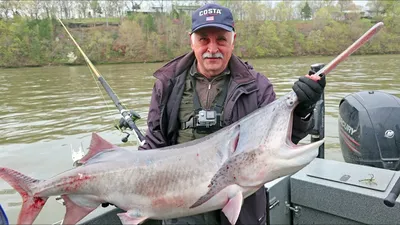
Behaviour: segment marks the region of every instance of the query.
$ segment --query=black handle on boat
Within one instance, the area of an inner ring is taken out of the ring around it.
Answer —
[[[384,200],[384,204],[389,207],[394,207],[396,202],[396,200],[400,193],[400,176],[399,178],[396,182],[391,191],[388,195]]]
[[[314,127],[311,132],[311,141],[313,142],[321,140],[324,138],[325,121],[324,119],[325,111],[325,107],[324,92],[323,92],[321,97],[316,104],[314,111]],[[326,65],[322,63],[312,64],[309,74],[316,73],[322,69],[322,68]],[[317,158],[324,158],[324,142],[319,148],[319,152]]]
[[[6,214],[5,213],[5,212],[2,207],[0,203],[0,225],[9,225],[9,222]]]

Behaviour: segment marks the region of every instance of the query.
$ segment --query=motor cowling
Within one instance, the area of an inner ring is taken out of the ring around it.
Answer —
[[[339,138],[343,157],[345,162],[365,165],[393,170],[400,170],[400,98],[384,92],[378,91],[363,91],[351,94],[342,99],[339,105],[339,116],[338,120],[339,132]]]

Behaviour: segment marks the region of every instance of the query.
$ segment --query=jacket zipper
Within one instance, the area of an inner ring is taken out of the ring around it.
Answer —
[[[211,108],[211,103],[209,101],[209,96],[212,85],[212,83],[219,77],[215,77],[217,78],[214,78],[210,81],[209,81],[206,79],[208,82],[208,86],[206,98],[205,107],[207,110]]]
[[[208,87],[206,101],[206,109],[210,109],[209,100],[209,92],[210,94],[211,87],[213,80],[210,82],[209,81]]]

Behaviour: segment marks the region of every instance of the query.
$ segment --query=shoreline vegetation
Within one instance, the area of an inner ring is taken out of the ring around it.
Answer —
[[[55,14],[41,17],[36,16],[24,16],[13,12],[13,17],[6,17],[0,8],[0,67],[4,68],[49,66],[64,65],[84,65],[85,61],[78,50],[61,25],[54,17],[60,17],[74,38],[91,61],[95,64],[116,64],[165,62],[190,51],[189,33],[191,24],[190,14],[182,11],[143,13],[137,12],[111,17],[84,18],[78,19]],[[354,55],[400,54],[400,1],[387,1],[384,10],[378,11],[371,16],[366,16],[356,11],[343,10],[339,4],[323,6],[317,9],[307,8],[304,2],[298,3],[303,5],[297,6],[300,16],[296,16],[296,8],[291,1],[284,1],[273,7],[257,2],[235,1],[229,3],[222,1],[233,10],[236,21],[235,27],[237,34],[234,52],[239,57],[248,59],[255,58],[315,56],[329,56],[339,54],[376,23],[381,21],[385,23],[384,28],[373,39],[358,50]]]

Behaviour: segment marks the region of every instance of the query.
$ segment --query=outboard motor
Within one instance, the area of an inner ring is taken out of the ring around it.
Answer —
[[[400,98],[394,96],[384,92],[378,91],[364,91],[351,94],[342,99],[339,105],[339,118],[338,120],[340,145],[345,162],[364,165],[393,170],[400,170]]]

